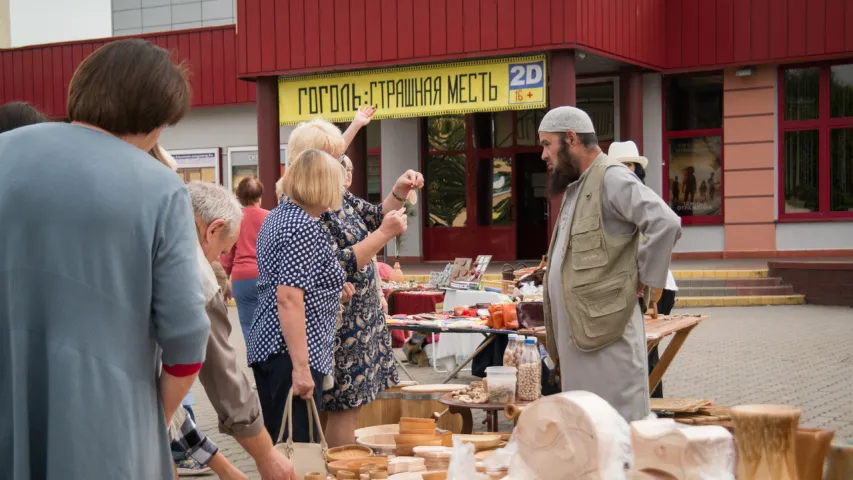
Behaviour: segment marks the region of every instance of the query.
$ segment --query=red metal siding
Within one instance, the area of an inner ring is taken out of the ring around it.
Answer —
[[[816,60],[846,54],[853,54],[853,30],[844,27],[853,23],[853,2],[846,0],[665,0],[665,61],[658,63],[666,70],[682,70],[700,68]],[[699,55],[694,55],[694,47],[697,43]]]
[[[102,39],[70,43],[41,45],[16,49],[0,50],[0,82],[0,104],[12,101],[27,101],[50,116],[60,118],[65,117],[68,85],[76,67],[96,49],[111,40]],[[236,43],[235,27],[231,26],[201,29],[171,33],[148,34],[140,37],[172,51],[173,59],[178,62],[185,61],[190,69],[190,80],[193,87],[193,107],[201,107],[240,104],[254,102],[254,84],[237,80]]]
[[[664,62],[664,7],[667,0],[297,0],[238,0],[238,49],[240,53],[239,74],[243,77],[298,74],[449,60],[470,57],[514,54],[577,47],[652,68],[659,68]],[[276,25],[272,30],[268,24],[274,17]],[[705,0],[685,0],[697,5]],[[285,18],[282,12],[289,9],[289,17]]]

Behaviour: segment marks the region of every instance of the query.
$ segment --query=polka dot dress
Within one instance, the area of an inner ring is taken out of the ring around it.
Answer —
[[[353,284],[355,291],[353,298],[343,306],[341,327],[337,331],[334,348],[335,376],[335,386],[323,394],[323,410],[341,411],[362,406],[372,402],[380,392],[398,383],[398,376],[391,345],[391,338],[381,306],[377,283],[378,275],[372,262],[358,270],[356,257],[352,247],[366,238],[369,232],[377,230],[381,224],[382,216],[381,206],[373,205],[349,193],[345,192],[341,211],[324,213],[320,219],[321,226],[330,236],[339,261],[347,273],[347,281]]]
[[[265,361],[272,355],[286,351],[286,347],[280,326],[277,306],[276,291],[278,286],[294,287],[304,291],[306,328],[310,367],[319,372],[328,375],[332,373],[332,353],[334,345],[336,321],[345,274],[329,242],[328,235],[322,231],[317,221],[313,219],[300,207],[289,201],[281,204],[269,213],[260,230],[257,241],[257,256],[259,273],[258,288],[259,303],[254,316],[248,343],[248,361],[250,366]]]

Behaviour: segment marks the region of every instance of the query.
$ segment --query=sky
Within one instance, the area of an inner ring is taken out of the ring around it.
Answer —
[[[10,0],[11,43],[13,47],[38,44],[107,37],[112,36],[111,0]]]

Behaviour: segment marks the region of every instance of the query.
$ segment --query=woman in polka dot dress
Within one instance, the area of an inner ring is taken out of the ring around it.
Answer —
[[[324,213],[320,218],[321,227],[329,234],[340,263],[355,291],[351,300],[343,307],[342,324],[337,333],[334,348],[334,387],[323,394],[323,414],[327,441],[331,447],[355,443],[354,434],[359,408],[374,400],[380,392],[398,383],[397,371],[378,287],[379,277],[371,260],[388,242],[406,230],[406,216],[403,209],[405,199],[411,190],[423,188],[423,175],[413,171],[406,171],[397,181],[391,193],[381,205],[373,205],[345,190],[341,210]],[[344,135],[333,125],[319,119],[301,125],[292,133],[288,143],[289,154],[293,155],[305,148],[320,148],[337,158],[342,156],[347,144],[358,130],[369,123],[375,109],[369,106],[360,110],[350,127]]]

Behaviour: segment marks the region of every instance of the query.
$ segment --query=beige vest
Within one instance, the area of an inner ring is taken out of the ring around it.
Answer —
[[[548,255],[549,263],[548,268],[559,268],[562,280],[564,297],[574,343],[582,351],[593,351],[607,346],[621,337],[637,306],[636,292],[638,283],[637,255],[640,235],[638,231],[628,235],[612,235],[604,227],[602,209],[604,175],[607,168],[626,168],[620,163],[609,159],[604,155],[600,155],[582,176],[569,233],[569,239],[562,266],[550,264],[559,228],[566,228],[559,224],[555,226]],[[546,279],[544,291],[545,320],[549,338],[556,341]],[[552,356],[557,356],[557,349],[553,342],[548,342],[549,352]]]

